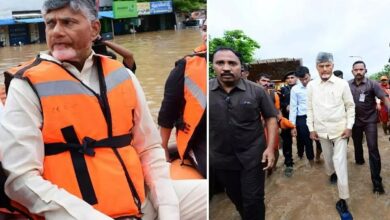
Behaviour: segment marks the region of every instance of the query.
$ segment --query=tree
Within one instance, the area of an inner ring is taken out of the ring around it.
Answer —
[[[244,33],[242,30],[229,30],[231,31],[226,31],[224,32],[224,36],[221,38],[216,38],[210,39],[209,44],[209,51],[211,56],[218,47],[229,47],[241,53],[243,62],[245,63],[249,63],[253,61],[254,59],[254,54],[255,50],[260,48],[260,46],[257,42],[246,35]],[[209,73],[210,77],[215,77],[215,73],[213,71],[211,67],[211,61],[210,64],[210,69]]]
[[[390,64],[386,64],[382,70],[381,71],[370,75],[369,78],[373,80],[379,80],[381,76],[385,76],[384,75],[389,77],[390,75]]]
[[[206,9],[207,1],[205,0],[173,0],[173,5],[176,11],[182,12],[186,12],[186,13],[202,9]]]

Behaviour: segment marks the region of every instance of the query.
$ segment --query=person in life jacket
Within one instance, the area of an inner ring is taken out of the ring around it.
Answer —
[[[379,119],[382,125],[383,130],[386,135],[390,134],[390,119],[389,121],[390,112],[387,108],[384,102],[378,99],[377,102],[378,103],[377,108],[379,112]],[[380,77],[380,82],[381,88],[385,93],[387,98],[389,98],[390,94],[390,86],[388,81],[388,77],[384,75]]]
[[[92,43],[101,31],[94,0],[46,0],[41,11],[45,21],[47,45],[50,51],[42,52],[34,59],[20,66],[7,71],[7,76],[14,76],[9,86],[6,103],[0,125],[2,165],[8,178],[5,184],[5,192],[11,200],[11,205],[34,219],[92,219],[96,220],[121,219],[205,219],[207,205],[206,186],[191,182],[176,183],[169,178],[169,165],[165,160],[160,136],[151,116],[141,87],[136,77],[120,63],[105,57],[96,55],[92,50]]]
[[[206,41],[207,21],[202,25],[203,43],[200,47],[196,48],[193,54],[177,61],[167,80],[165,85],[164,98],[159,112],[158,123],[160,126],[160,132],[162,139],[162,144],[166,152],[166,156],[168,161],[176,158],[170,158],[168,151],[168,144],[173,126],[176,126],[176,140],[178,153],[182,164],[185,165],[189,162],[195,167],[204,178],[206,178],[207,169],[206,126],[207,122],[206,115],[206,104],[207,98],[206,94],[207,76],[207,52]],[[185,161],[187,158],[188,162]]]

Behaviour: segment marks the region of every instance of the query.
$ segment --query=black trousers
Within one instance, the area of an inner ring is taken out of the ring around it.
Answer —
[[[196,147],[193,147],[192,149],[194,153],[195,157],[197,161],[197,165],[195,162],[193,163],[197,169],[201,174],[204,178],[207,178],[207,152],[206,139],[203,139],[203,138],[196,142]]]
[[[308,160],[313,160],[314,158],[313,143],[311,139],[310,138],[310,133],[308,128],[306,124],[306,115],[304,116],[297,116],[296,121],[297,137],[298,157],[302,157],[305,150],[306,152],[306,156]]]
[[[282,129],[281,134],[281,135],[283,142],[282,146],[283,154],[285,158],[284,164],[287,166],[293,166],[292,149],[292,142],[291,129]]]
[[[240,214],[243,220],[265,220],[264,189],[264,173],[262,167],[258,166],[248,170],[215,170],[215,174],[218,180],[223,186],[226,190],[227,195],[234,204],[237,210]]]
[[[371,175],[371,179],[374,185],[380,184],[382,183],[382,179],[380,175],[381,169],[381,161],[378,146],[377,123],[368,123],[362,126],[358,126],[354,125],[352,131],[352,137],[354,145],[355,153],[355,158],[356,162],[364,162],[363,150],[362,141],[363,135],[363,131],[365,134],[368,148],[369,156],[369,160]]]

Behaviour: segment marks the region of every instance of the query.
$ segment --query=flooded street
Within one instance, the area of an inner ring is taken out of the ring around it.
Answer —
[[[193,49],[201,43],[200,31],[197,29],[186,29],[178,31],[164,31],[140,33],[129,35],[116,36],[114,42],[119,43],[133,52],[137,67],[136,74],[144,90],[154,119],[158,118],[157,117],[163,95],[165,81],[171,70],[174,66],[175,61],[181,58],[185,55],[192,53]],[[1,73],[8,68],[16,65],[21,62],[26,61],[35,57],[39,51],[46,50],[46,44],[34,44],[32,45],[24,45],[20,47],[8,47],[0,48],[0,71]],[[118,59],[121,60],[118,55]]]
[[[300,160],[296,153],[296,147],[294,144],[293,148],[294,162],[295,162],[293,175],[290,179],[284,176],[283,167],[284,158],[281,153],[279,159],[276,172],[274,172],[271,177],[266,178],[265,190],[266,220],[333,220],[340,219],[335,207],[338,197],[337,186],[329,184],[329,178],[325,173],[325,169],[323,163],[315,164],[313,168],[309,168],[306,159]],[[379,196],[373,195],[369,168],[367,146],[364,144],[364,155],[366,163],[361,166],[355,165],[353,146],[351,139],[348,146],[348,166],[349,178],[350,198],[347,202],[355,220],[377,220],[390,219],[390,148],[389,135],[385,136],[381,127],[378,127],[379,144],[379,148],[382,164],[382,170],[381,174],[386,194]],[[230,201],[224,194],[217,194],[210,203],[210,220],[240,220],[239,215]]]

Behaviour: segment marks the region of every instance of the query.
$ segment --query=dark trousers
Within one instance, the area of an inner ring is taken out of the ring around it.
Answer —
[[[226,190],[227,195],[233,203],[240,214],[243,220],[265,220],[264,189],[264,172],[261,166],[255,166],[257,167],[247,170],[215,170],[215,174],[218,180],[223,186]]]
[[[204,178],[207,178],[207,154],[206,139],[202,139],[196,142],[197,146],[192,148],[196,159],[197,161],[197,165],[194,161],[193,163],[197,169],[201,174]]]
[[[318,154],[321,154],[322,152],[322,148],[319,140],[317,140],[315,141],[316,145],[316,150]]]
[[[306,156],[308,160],[314,160],[313,144],[312,140],[310,138],[310,133],[308,128],[306,124],[306,115],[304,116],[297,116],[296,121],[297,137],[298,157],[302,157],[305,150],[306,152]]]
[[[282,129],[281,134],[281,135],[283,142],[282,146],[283,154],[285,158],[284,164],[287,166],[293,166],[292,149],[292,142],[291,129]]]
[[[371,174],[371,178],[374,185],[380,184],[382,183],[382,179],[380,175],[381,169],[381,161],[379,152],[378,148],[377,123],[368,123],[362,126],[358,126],[354,125],[352,131],[352,137],[354,144],[355,154],[355,158],[356,162],[364,162],[363,151],[362,140],[364,131],[368,148],[369,156],[369,161]]]

